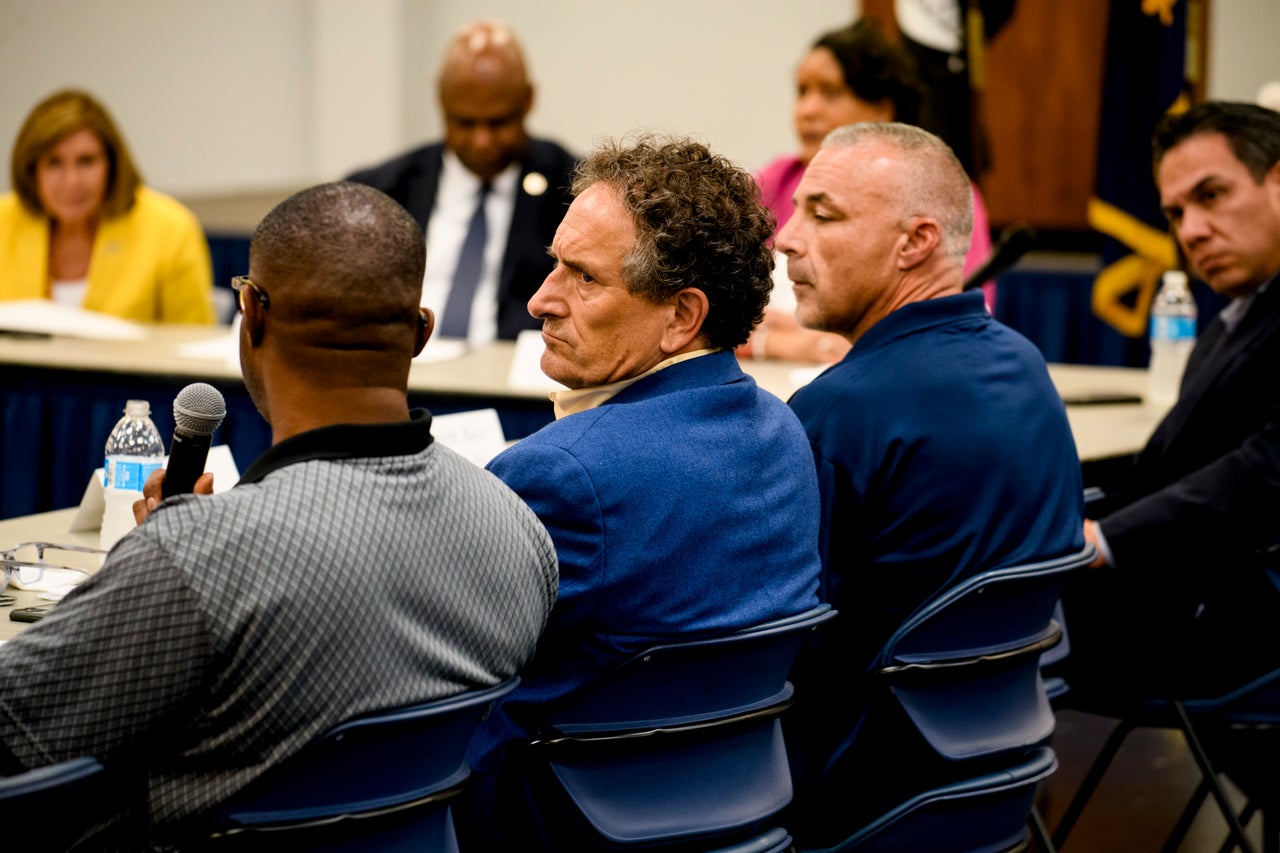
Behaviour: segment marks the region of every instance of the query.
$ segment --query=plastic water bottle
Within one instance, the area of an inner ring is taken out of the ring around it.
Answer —
[[[1196,340],[1197,309],[1184,272],[1171,269],[1163,274],[1161,286],[1155,297],[1151,313],[1149,380],[1147,402],[1152,405],[1166,407],[1176,402],[1183,372]]]
[[[122,537],[136,526],[132,509],[133,503],[142,498],[142,488],[150,474],[163,465],[164,444],[157,428],[150,418],[149,402],[142,400],[128,400],[125,413],[112,430],[105,447],[104,484],[105,509],[100,535],[100,548],[109,549]]]

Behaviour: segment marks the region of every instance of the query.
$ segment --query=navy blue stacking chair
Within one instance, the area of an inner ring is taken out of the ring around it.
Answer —
[[[1038,785],[1057,768],[1057,759],[1050,747],[1038,747],[1004,767],[948,783],[915,795],[860,829],[835,847],[827,848],[821,853],[915,853],[949,851],[964,851],[968,853],[1007,853],[1025,848],[1027,840],[1027,817],[1032,807]]]
[[[844,741],[829,759],[823,774],[829,783],[820,806],[839,822],[839,798],[831,793],[841,779],[874,786],[874,778],[911,778],[911,765],[887,767],[896,754],[919,757],[938,781],[924,791],[914,791],[878,816],[852,826],[843,843],[829,849],[860,849],[869,827],[886,820],[905,833],[919,821],[930,843],[916,849],[960,853],[1001,848],[984,845],[966,846],[962,807],[941,813],[957,816],[954,833],[936,809],[922,811],[911,805],[920,797],[929,797],[955,786],[985,789],[992,780],[1020,774],[1042,778],[1055,766],[1051,750],[1044,752],[1055,722],[1041,672],[1041,657],[1060,641],[1062,627],[1054,617],[1064,582],[1071,573],[1085,569],[1097,553],[1090,544],[1078,553],[1040,562],[991,570],[968,578],[919,608],[894,631],[860,685],[863,710]],[[1032,813],[1033,799],[1028,795],[1019,821],[1023,843],[1031,826],[1044,849],[1050,849],[1047,835]],[[905,740],[887,746],[882,742],[886,730]],[[846,804],[856,814],[857,801]],[[1029,782],[1019,796],[1034,788]]]
[[[105,795],[103,766],[93,757],[81,757],[24,772],[16,776],[0,777],[0,814],[6,818],[13,844],[19,849],[58,851],[72,850],[92,828],[96,811],[94,807]]]
[[[1057,559],[988,571],[965,580],[918,610],[895,631],[880,653],[871,680],[880,680],[926,741],[943,758],[959,760],[1027,749],[1048,739],[1055,723],[1040,671],[1041,656],[1060,642],[1062,627],[1054,617],[1067,575],[1087,566],[1094,558],[1096,550],[1090,545],[1081,552]]]
[[[757,853],[788,849],[791,839],[784,829],[767,825],[792,799],[791,779],[779,716],[790,704],[793,690],[787,676],[798,650],[819,626],[837,614],[827,604],[811,611],[725,636],[657,645],[640,652],[548,713],[545,736],[529,745],[527,795],[540,820],[543,844],[552,849],[665,849]]]
[[[514,677],[493,688],[473,691],[425,704],[364,715],[338,725],[259,778],[220,808],[208,848],[232,850],[351,851],[458,853],[450,803],[471,774],[464,753],[474,731],[494,702],[514,689],[519,679]]]

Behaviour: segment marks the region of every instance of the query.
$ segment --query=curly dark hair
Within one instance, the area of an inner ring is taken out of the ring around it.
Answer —
[[[686,287],[698,288],[708,297],[709,312],[700,332],[712,347],[732,348],[746,342],[752,330],[761,322],[772,285],[773,254],[767,242],[774,228],[773,215],[760,204],[757,185],[752,175],[697,142],[683,138],[665,138],[646,135],[630,141],[608,140],[578,166],[572,189],[576,196],[598,182],[616,189],[625,208],[631,213],[637,232],[636,243],[622,264],[623,277],[630,292],[659,303]]]
[[[889,39],[875,19],[861,18],[851,25],[822,34],[812,45],[812,49],[825,48],[833,54],[841,68],[846,84],[859,99],[873,103],[888,98],[893,105],[895,122],[918,125],[922,102],[926,91],[913,58],[906,50]]]

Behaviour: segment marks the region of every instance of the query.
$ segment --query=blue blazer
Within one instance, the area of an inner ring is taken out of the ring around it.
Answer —
[[[521,330],[540,328],[541,321],[528,315],[527,303],[554,266],[547,250],[572,199],[569,189],[577,159],[564,148],[550,141],[533,139],[522,163],[516,201],[498,280],[498,337],[513,340]],[[353,173],[347,179],[380,189],[405,207],[425,231],[435,202],[443,160],[444,144],[436,143],[418,148],[378,166]],[[546,191],[532,196],[525,189],[525,176],[537,172],[547,179]]]
[[[500,454],[488,467],[526,501],[550,531],[561,564],[559,595],[533,661],[521,675],[523,684],[495,712],[472,745],[471,760],[479,770],[495,768],[486,758],[502,742],[537,731],[538,706],[570,692],[626,656],[661,639],[727,632],[806,610],[817,604],[819,503],[816,473],[801,424],[781,400],[762,390],[741,370],[732,352],[721,351],[675,364],[628,387],[604,405],[560,419]]]

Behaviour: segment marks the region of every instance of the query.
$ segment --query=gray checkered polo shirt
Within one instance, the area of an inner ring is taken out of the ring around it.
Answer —
[[[432,441],[429,414],[419,410],[409,422],[390,425],[328,427],[285,440],[257,460],[234,489],[216,496],[172,498],[114,548],[101,571],[68,596],[51,615],[0,649],[0,756],[30,768],[81,755],[95,755],[117,776],[122,806],[160,839],[176,837],[184,822],[217,803],[330,727],[363,712],[417,703],[496,683],[513,674],[531,656],[556,595],[557,577],[553,544],[533,513],[497,478]]]

